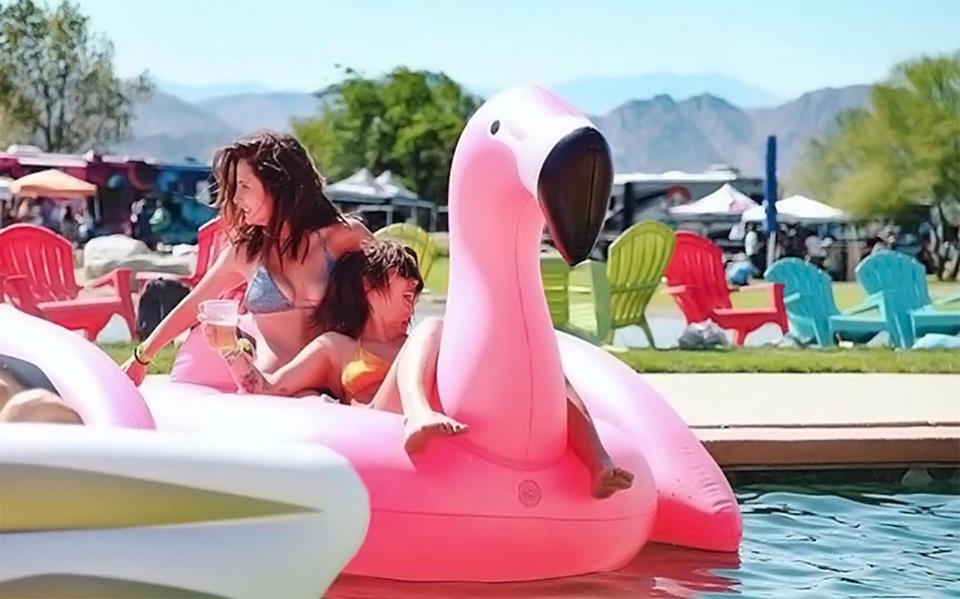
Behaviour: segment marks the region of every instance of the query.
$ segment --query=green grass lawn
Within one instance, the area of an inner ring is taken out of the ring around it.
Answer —
[[[960,351],[899,351],[883,348],[830,349],[794,349],[761,347],[763,348],[733,348],[725,350],[705,351],[640,349],[614,352],[619,357],[637,371],[651,373],[732,373],[736,372],[767,373],[960,373]]]
[[[615,355],[638,371],[655,373],[740,372],[782,373],[786,372],[809,373],[843,372],[880,373],[960,373],[960,351],[933,351],[899,352],[884,348],[866,348],[821,350],[817,349],[735,348],[713,351],[661,350],[641,349],[615,351]],[[449,261],[447,256],[442,255],[437,257],[426,282],[432,294],[443,296],[447,290]],[[836,301],[841,309],[853,307],[865,298],[856,282],[839,282],[832,285]],[[733,293],[733,306],[747,308],[769,305],[770,297],[767,291]],[[667,316],[682,317],[672,298],[662,293],[656,293],[648,310]],[[175,350],[170,346],[157,355],[149,369],[150,374],[165,374],[171,369]],[[102,348],[120,364],[131,355],[133,346],[129,344],[103,346]],[[930,291],[934,297],[960,292],[960,283],[940,283],[931,278]],[[590,286],[586,269],[574,269],[570,282],[575,285]],[[590,301],[589,294],[574,294],[572,302]]]
[[[155,356],[153,361],[148,368],[148,374],[168,374],[171,370],[176,352],[176,348],[172,345],[168,345]],[[132,355],[135,344],[131,343],[122,343],[120,344],[110,344],[100,345],[100,348],[108,354],[117,364],[122,364]]]
[[[615,355],[636,370],[651,373],[701,373],[705,372],[818,373],[842,372],[878,373],[960,373],[960,351],[930,351],[900,352],[884,348],[833,349],[829,350],[809,349],[762,348],[733,348],[725,350],[707,351],[634,349],[614,351]],[[157,355],[148,370],[149,374],[167,374],[172,366],[175,350],[171,345]],[[122,363],[132,354],[133,344],[116,344],[101,346],[117,363]]]

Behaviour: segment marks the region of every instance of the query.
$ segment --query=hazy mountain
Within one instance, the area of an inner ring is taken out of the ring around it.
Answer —
[[[196,102],[216,97],[232,95],[267,93],[276,91],[265,85],[253,82],[239,82],[198,85],[183,84],[159,78],[153,78],[157,91],[176,96],[188,102]]]
[[[216,116],[238,131],[247,132],[265,128],[286,131],[290,131],[292,119],[316,116],[320,110],[322,102],[311,93],[297,93],[273,92],[265,94],[244,94],[212,98],[198,103],[199,107]]]
[[[209,111],[162,92],[156,91],[137,106],[132,127],[134,133],[131,139],[113,146],[112,150],[117,152],[174,161],[190,157],[203,161],[209,160],[217,147],[238,136],[239,132]]]
[[[633,81],[637,86],[659,82],[678,94],[646,94],[650,99],[625,101],[610,111],[589,111],[610,142],[618,171],[702,170],[716,163],[727,163],[747,174],[762,174],[765,143],[768,134],[777,134],[780,173],[788,175],[811,137],[825,134],[834,124],[838,112],[867,104],[870,86],[861,85],[812,91],[792,101],[765,108],[745,108],[743,104],[716,93],[694,95],[685,99],[674,99],[694,87],[682,88],[680,84],[694,86],[708,80],[665,74],[636,77],[580,80],[557,86],[558,91],[580,106],[590,106],[590,98],[615,97],[613,84],[605,88],[603,81]],[[244,133],[264,128],[289,130],[292,119],[314,116],[321,110],[320,101],[308,93],[268,92],[211,97],[193,104],[160,91],[138,106],[131,139],[114,147],[119,151],[177,161],[187,156],[208,161],[216,147]],[[743,99],[747,93],[756,102],[773,95],[718,75],[713,87],[728,79],[733,94]],[[598,89],[591,91],[588,81],[594,81]]]
[[[640,98],[649,98],[659,95],[667,95],[677,100],[681,100],[705,94],[723,98],[735,105],[747,108],[780,105],[785,99],[769,91],[728,76],[710,73],[686,75],[671,73],[648,73],[648,74],[607,77],[589,77],[572,80],[552,86],[555,90],[580,108],[592,114],[605,113],[630,100]]]
[[[649,100],[630,101],[603,116],[595,117],[595,121],[611,143],[617,170],[657,172],[674,169],[697,171],[716,163],[725,163],[738,168],[746,174],[762,175],[766,137],[771,134],[778,136],[778,165],[781,173],[786,174],[792,171],[810,138],[824,135],[834,126],[835,118],[841,111],[865,106],[869,96],[869,86],[851,86],[838,89],[830,88],[807,93],[792,101],[773,108],[745,110],[712,95],[703,95],[676,102],[668,96],[657,96]]]

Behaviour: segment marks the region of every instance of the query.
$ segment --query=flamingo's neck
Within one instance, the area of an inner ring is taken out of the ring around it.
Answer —
[[[537,462],[547,461],[562,454],[566,437],[566,418],[564,388],[559,352],[540,278],[539,249],[544,220],[539,205],[528,197],[484,203],[478,198],[450,207],[450,280],[438,375],[438,389],[444,410],[471,426],[470,441],[506,458]]]

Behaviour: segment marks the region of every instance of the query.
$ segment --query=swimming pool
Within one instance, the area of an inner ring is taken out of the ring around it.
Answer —
[[[817,597],[960,597],[960,479],[955,475],[917,490],[891,484],[821,485],[745,485],[736,488],[744,520],[744,538],[739,555],[721,555],[650,544],[632,563],[620,571],[561,580],[490,585],[457,583],[407,583],[342,576],[326,595],[337,599],[476,597],[527,598],[596,597],[600,598],[745,596],[754,597],[812,596]]]

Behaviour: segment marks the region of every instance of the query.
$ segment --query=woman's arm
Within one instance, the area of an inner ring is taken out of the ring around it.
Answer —
[[[302,391],[328,387],[329,376],[333,369],[333,356],[337,353],[337,348],[328,335],[324,335],[309,343],[289,362],[272,373],[264,374],[255,367],[253,355],[238,346],[222,354],[229,367],[234,380],[240,389],[246,393],[291,396]]]
[[[346,224],[337,227],[328,241],[328,247],[332,255],[337,258],[346,253],[359,249],[364,242],[373,238],[372,234],[361,221],[353,218],[347,217]]]
[[[200,303],[218,296],[222,293],[242,283],[244,278],[233,249],[229,247],[224,249],[213,264],[190,293],[163,319],[149,336],[141,344],[141,357],[150,358],[196,322]]]
[[[223,292],[243,282],[244,276],[233,248],[226,248],[221,253],[193,290],[163,319],[149,336],[138,345],[134,353],[122,367],[125,373],[138,385],[142,382],[146,374],[146,367],[153,355],[164,347],[194,323],[197,318],[199,303],[218,296]]]

